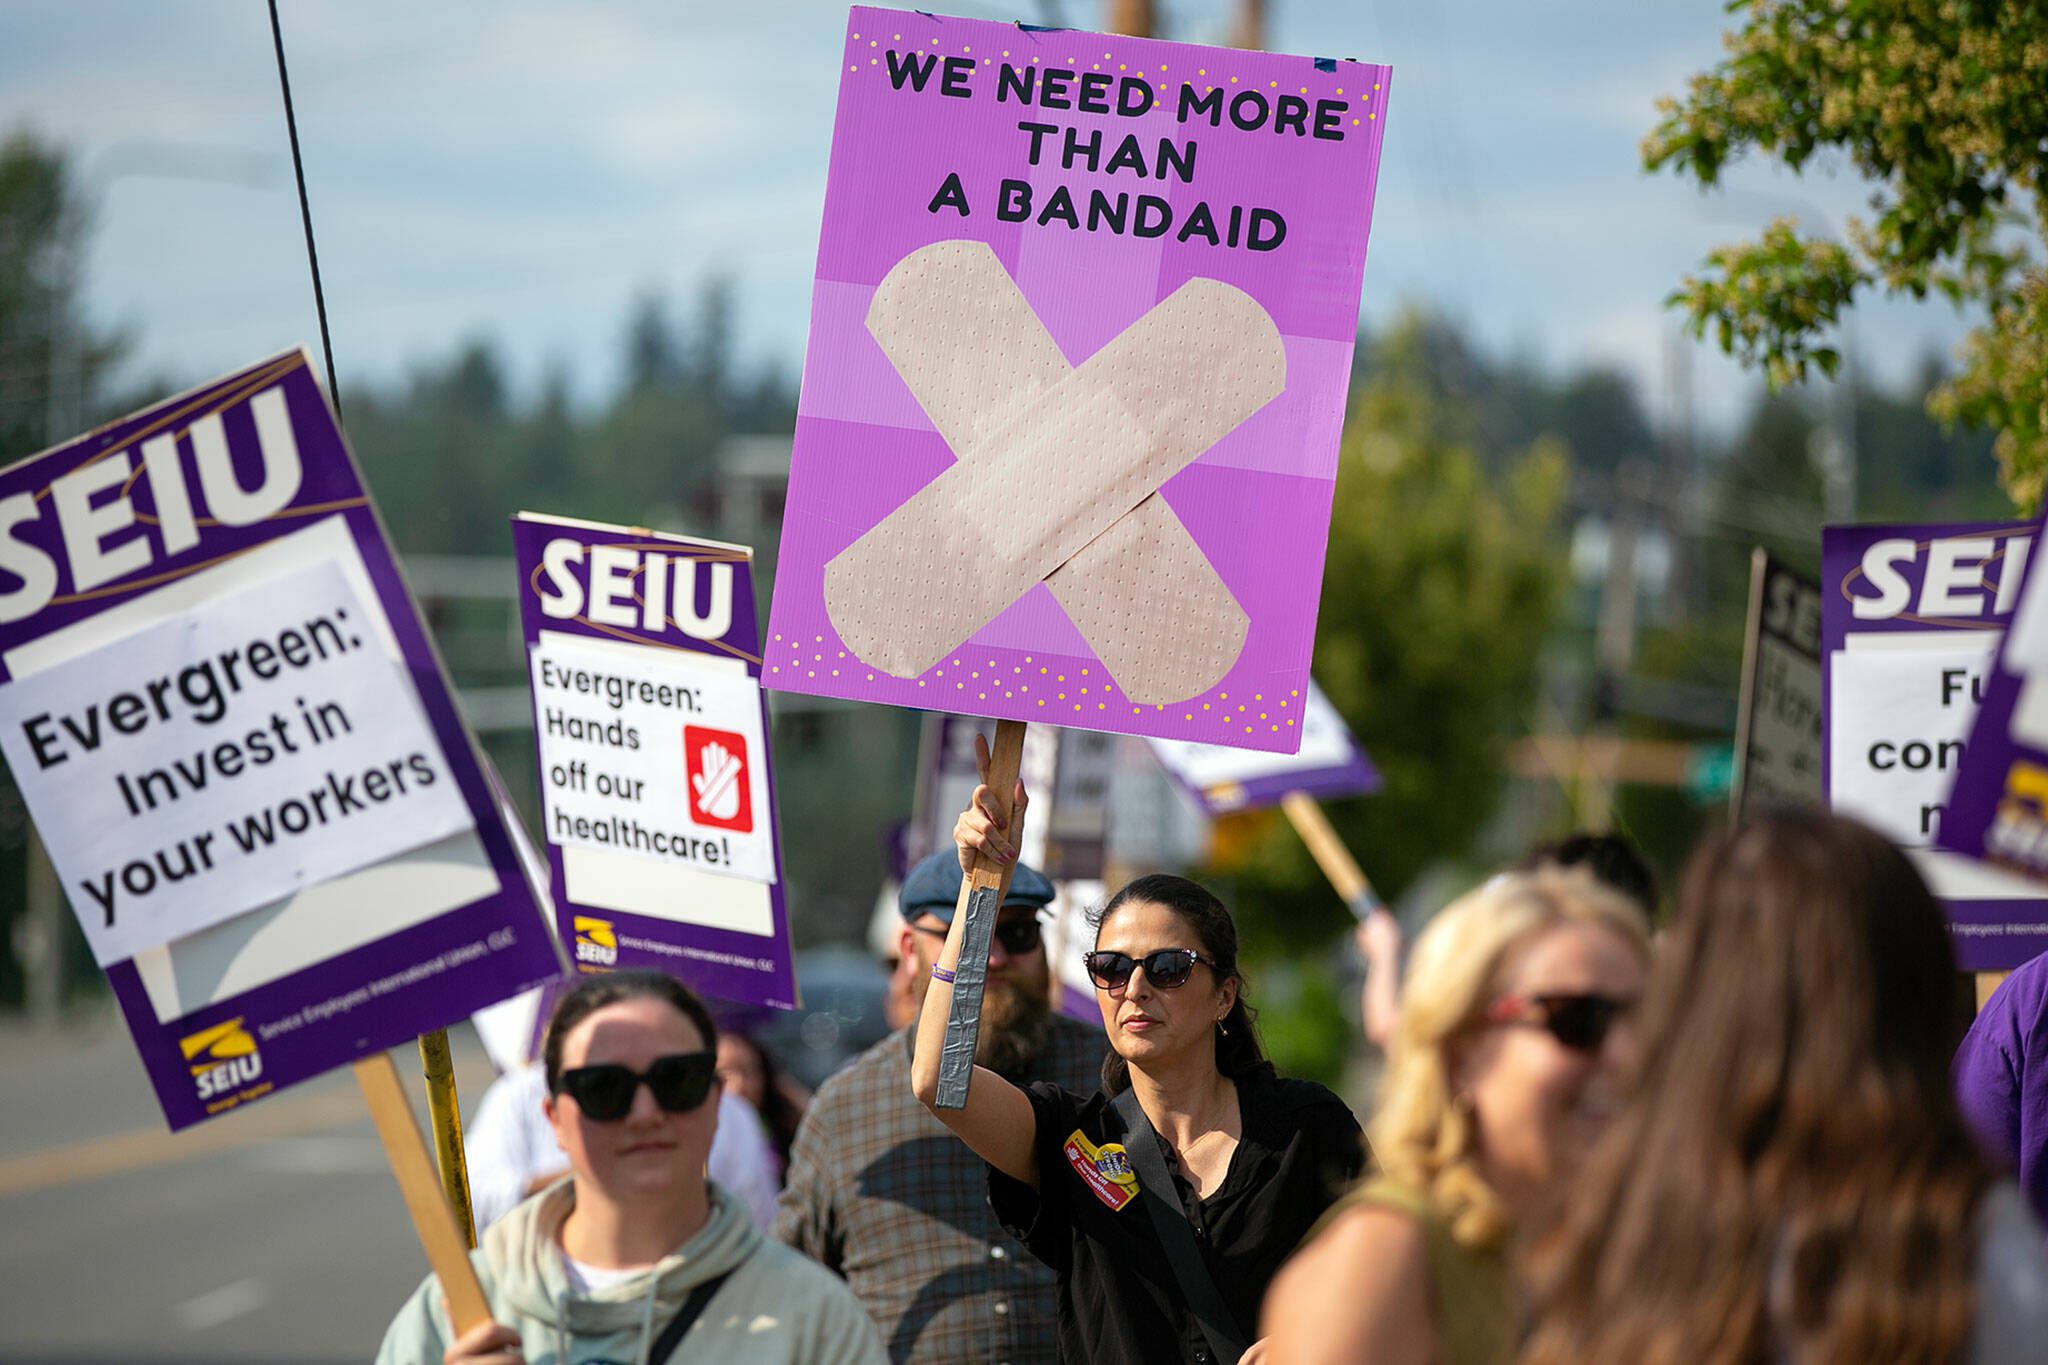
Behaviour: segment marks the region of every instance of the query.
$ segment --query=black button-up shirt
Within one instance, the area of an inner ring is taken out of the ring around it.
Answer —
[[[990,1201],[1000,1219],[1058,1274],[1060,1359],[1064,1362],[1209,1362],[1210,1350],[1182,1295],[1150,1219],[1136,1198],[1121,1203],[1113,1182],[1106,1189],[1099,1168],[1091,1181],[1078,1167],[1084,1157],[1069,1158],[1069,1137],[1077,1132],[1098,1150],[1111,1138],[1103,1117],[1110,1100],[1100,1092],[1085,1097],[1055,1085],[1038,1082],[1028,1089],[1037,1124],[1034,1140],[1040,1179],[1037,1191],[989,1168]],[[1365,1148],[1359,1124],[1343,1101],[1318,1083],[1280,1078],[1264,1066],[1237,1081],[1242,1132],[1224,1180],[1207,1199],[1196,1199],[1169,1149],[1163,1155],[1209,1271],[1248,1341],[1255,1337],[1261,1301],[1274,1275],[1324,1211],[1363,1168]]]

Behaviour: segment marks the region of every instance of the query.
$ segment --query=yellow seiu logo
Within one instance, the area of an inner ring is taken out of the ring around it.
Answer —
[[[608,921],[586,916],[575,916],[573,923],[575,938],[575,956],[578,963],[602,967],[614,967],[618,961],[617,939],[613,925]]]
[[[2048,768],[2025,760],[2014,760],[2006,776],[2004,790],[1991,823],[1984,836],[1986,858],[2029,871],[2038,871],[2048,866]]]
[[[2023,760],[2013,762],[2008,772],[2001,813],[2015,818],[2022,817],[2040,820],[2048,816],[2048,769]]]
[[[181,1039],[181,1051],[191,1070],[199,1099],[210,1100],[256,1081],[262,1075],[262,1064],[256,1041],[243,1027],[243,1018],[237,1017]]]

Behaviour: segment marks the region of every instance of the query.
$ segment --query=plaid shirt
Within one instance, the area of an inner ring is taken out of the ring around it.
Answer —
[[[909,1079],[909,1030],[899,1030],[861,1055],[820,1087],[796,1135],[774,1235],[840,1274],[871,1314],[894,1362],[1054,1362],[1057,1351],[1055,1276],[997,1223],[987,1201],[987,1166],[915,1099]],[[1086,1094],[1097,1088],[1106,1043],[1100,1028],[1055,1015],[1048,1047],[1018,1081],[1047,1080]]]

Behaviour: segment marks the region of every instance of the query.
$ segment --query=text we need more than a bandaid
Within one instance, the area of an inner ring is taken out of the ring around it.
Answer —
[[[1047,116],[1069,113],[1137,119],[1152,114],[1171,98],[1174,124],[1185,130],[1208,129],[1343,142],[1356,115],[1347,100],[1249,88],[1182,80],[1177,85],[1142,74],[1108,72],[888,47],[882,56],[892,88],[959,100],[983,99],[1019,108],[1017,128],[1029,166],[1197,185],[1201,147],[1196,137],[1123,134],[1048,121]],[[948,169],[927,205],[932,215],[971,218],[978,208],[999,220],[1098,232],[1269,252],[1285,243],[1289,227],[1282,211],[1263,205],[1213,204],[1205,198],[1181,207],[1165,196],[1142,191],[1075,190],[1063,184],[1046,191],[1024,178],[1002,177],[992,203],[975,204],[958,169]]]

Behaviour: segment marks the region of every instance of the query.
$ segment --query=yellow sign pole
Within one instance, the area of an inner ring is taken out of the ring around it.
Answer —
[[[436,1164],[442,1189],[457,1226],[472,1249],[476,1244],[476,1233],[468,1185],[461,1116],[447,1031],[443,1028],[419,1037],[418,1044],[422,1063]]]

